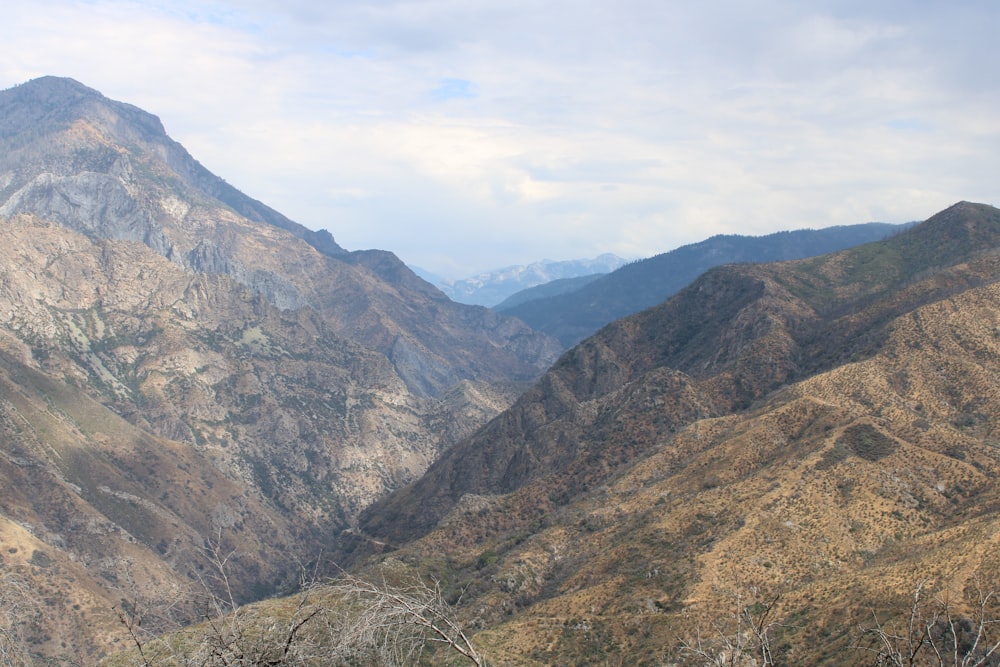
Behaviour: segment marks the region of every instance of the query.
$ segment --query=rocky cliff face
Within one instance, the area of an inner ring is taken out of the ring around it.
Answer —
[[[204,548],[213,539],[236,551],[231,579],[241,600],[279,589],[297,567],[318,555],[374,499],[419,475],[440,452],[509,405],[520,384],[535,378],[554,357],[557,344],[513,319],[451,302],[386,252],[346,252],[327,233],[312,233],[212,176],[167,136],[155,117],[68,80],[46,77],[0,93],[0,358],[3,491],[0,540],[9,540],[4,563],[41,589],[60,620],[40,620],[35,636],[41,653],[93,655],[105,649],[115,623],[112,608],[134,583],[141,595],[162,599],[204,577]]]
[[[194,271],[220,271],[284,309],[315,308],[340,333],[388,355],[400,337],[411,352],[405,359],[447,371],[439,379],[412,383],[411,389],[433,393],[447,390],[457,379],[524,380],[532,378],[556,356],[559,345],[510,319],[505,327],[497,327],[498,318],[482,309],[456,305],[414,275],[389,252],[372,262],[370,253],[346,253],[328,234],[311,232],[239,192],[205,170],[180,145],[168,138],[157,118],[129,105],[111,101],[74,81],[48,77],[0,93],[2,153],[0,157],[0,217],[24,213],[55,222],[94,239],[139,241],[171,260]]]
[[[52,183],[31,184],[36,177],[47,174],[67,191],[81,194],[65,203],[95,207],[103,215],[101,202],[93,202],[94,188],[85,185],[82,193],[72,182],[99,179],[113,194],[105,195],[130,209],[138,209],[144,194],[137,188],[127,188],[135,176],[131,171],[133,158],[154,169],[145,176],[155,176],[186,186],[208,199],[225,204],[246,219],[285,229],[325,254],[338,255],[346,252],[328,233],[311,231],[237,190],[204,168],[179,144],[169,138],[157,117],[131,105],[111,100],[71,79],[44,77],[6,91],[0,96],[0,135],[9,151],[4,189],[8,193],[24,188],[20,198],[31,199],[31,192],[37,190],[36,212],[42,213],[48,204],[60,208],[60,202],[46,201],[45,191],[53,189]],[[128,221],[120,222],[112,214],[103,220],[111,231],[128,227]],[[94,221],[86,216],[69,215],[88,230],[97,227]],[[147,210],[143,225],[156,227],[155,212]],[[166,201],[165,208],[184,207],[184,202]],[[164,255],[170,249],[159,247],[157,251]],[[101,174],[118,180],[101,179]],[[26,201],[23,206],[31,208],[32,202]]]

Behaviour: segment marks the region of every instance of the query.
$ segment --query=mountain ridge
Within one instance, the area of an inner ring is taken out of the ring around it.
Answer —
[[[710,268],[728,263],[777,261],[819,255],[883,238],[907,226],[882,223],[863,224],[779,232],[762,236],[719,235],[645,259],[632,262],[582,287],[578,290],[497,309],[504,313],[518,317],[537,329],[555,336],[568,348],[612,321],[655,305],[677,292]]]
[[[546,283],[518,291],[491,308],[498,312],[503,312],[518,305],[545,298],[574,292],[605,275],[604,273],[597,273],[578,277],[557,279]]]
[[[444,454],[420,479],[368,507],[360,521],[361,534],[394,546],[389,557],[446,579],[463,594],[468,621],[482,629],[476,638],[498,664],[600,664],[620,658],[635,664],[701,664],[680,648],[679,641],[718,640],[734,598],[775,605],[776,644],[791,664],[858,665],[850,626],[870,623],[873,609],[904,618],[920,583],[956,600],[956,613],[974,614],[976,582],[1000,582],[1000,560],[995,549],[1000,499],[991,481],[1000,475],[995,374],[1000,371],[1000,210],[962,202],[887,240],[807,260],[713,268],[666,303],[611,324],[568,352],[512,407]]]
[[[511,410],[520,412],[516,417],[504,413],[484,428],[503,428],[502,419],[533,425],[564,413],[572,404],[593,401],[649,372],[665,367],[683,374],[685,381],[706,381],[705,394],[722,403],[721,412],[742,408],[804,372],[815,373],[842,360],[829,354],[827,343],[836,336],[848,341],[844,357],[864,353],[871,343],[870,337],[859,336],[858,327],[873,327],[872,337],[879,335],[879,323],[934,295],[967,289],[981,283],[960,274],[911,292],[901,291],[902,304],[881,304],[889,313],[853,316],[859,301],[869,312],[876,309],[869,302],[921,272],[929,254],[947,251],[948,266],[1000,247],[1000,211],[962,201],[929,219],[922,225],[885,241],[816,258],[790,261],[787,266],[809,267],[796,273],[799,282],[786,285],[769,275],[771,264],[724,265],[710,270],[666,303],[614,323],[563,355],[534,387],[520,397]],[[885,253],[900,261],[890,284],[871,282],[870,266]],[[468,449],[479,451],[483,448],[465,443],[451,450],[428,471],[428,475]],[[474,485],[475,475],[458,474],[455,483]],[[488,492],[506,493],[516,488],[501,483]],[[758,351],[766,351],[770,368],[758,362]],[[487,434],[483,442],[496,442],[497,434]],[[410,507],[421,507],[423,502],[407,501]],[[654,338],[643,334],[646,330],[658,332]],[[491,479],[512,479],[500,473]],[[377,514],[385,500],[370,511]],[[816,270],[821,263],[833,269]],[[451,490],[452,498],[464,491]],[[412,526],[422,521],[412,516]],[[834,322],[823,320],[833,314]]]

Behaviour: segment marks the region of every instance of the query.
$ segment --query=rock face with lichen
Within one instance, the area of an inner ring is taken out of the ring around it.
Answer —
[[[520,385],[537,377],[559,352],[558,344],[511,318],[453,303],[385,251],[347,252],[327,233],[308,230],[214,177],[165,134],[158,118],[129,105],[112,101],[72,80],[45,77],[0,93],[0,421],[3,443],[0,459],[0,542],[4,568],[32,580],[60,620],[39,620],[33,635],[39,653],[96,655],[104,649],[115,625],[112,607],[134,583],[150,598],[166,599],[204,576],[203,550],[211,538],[238,552],[231,578],[241,600],[268,594],[296,578],[295,564],[313,560],[371,502],[422,473],[442,450],[508,406]]]

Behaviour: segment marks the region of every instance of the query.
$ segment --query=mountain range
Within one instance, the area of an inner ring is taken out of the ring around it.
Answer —
[[[728,263],[778,261],[819,255],[884,238],[908,226],[882,223],[861,224],[778,232],[762,236],[720,235],[625,265],[605,275],[595,276],[576,285],[563,283],[554,285],[547,291],[524,291],[493,307],[498,312],[518,317],[537,330],[556,337],[568,349],[610,322],[658,304],[679,291],[708,269]]]
[[[481,273],[461,280],[451,280],[435,279],[435,283],[444,293],[457,302],[487,306],[495,306],[517,292],[554,281],[609,273],[625,264],[627,261],[608,252],[597,257],[588,259],[556,261],[543,260],[526,265],[514,265]]]
[[[167,135],[157,117],[67,79],[44,77],[0,93],[0,599],[13,586],[31,600],[15,629],[38,661],[87,666],[116,651],[121,664],[135,663],[136,618],[148,634],[206,619],[205,591],[237,603],[259,601],[242,617],[260,620],[260,631],[283,626],[311,592],[297,593],[301,579],[349,571],[376,581],[389,568],[431,583],[491,665],[695,665],[727,658],[727,641],[748,636],[744,619],[756,619],[783,664],[840,665],[873,663],[872,624],[904,639],[916,592],[925,592],[932,619],[925,636],[967,646],[977,618],[1000,619],[1000,545],[1000,390],[1000,211],[986,204],[959,203],[904,231],[877,228],[880,240],[808,258],[710,266],[671,296],[601,327],[570,348],[513,317],[454,302],[385,250],[346,251],[329,234],[306,229],[213,176]]]
[[[499,665],[714,664],[685,647],[710,646],[708,655],[723,656],[745,614],[768,612],[778,664],[874,665],[863,628],[877,622],[904,639],[915,591],[943,605],[967,629],[981,611],[1000,619],[994,595],[1000,585],[1000,439],[1000,391],[1000,210],[962,202],[891,238],[815,258],[774,263],[729,265],[710,270],[665,303],[609,325],[569,351],[507,411],[442,455],[423,477],[364,510],[357,544],[442,579],[455,591],[484,652]]]

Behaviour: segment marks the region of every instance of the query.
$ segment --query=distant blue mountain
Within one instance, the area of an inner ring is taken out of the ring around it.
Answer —
[[[510,266],[485,272],[465,279],[455,281],[439,280],[430,280],[454,301],[467,304],[493,306],[500,303],[512,295],[522,290],[558,280],[608,273],[624,265],[628,261],[609,253],[590,259],[559,261],[544,260],[527,265]],[[434,277],[424,272],[429,278]]]
[[[520,304],[539,299],[548,298],[577,291],[586,285],[608,274],[606,273],[598,273],[572,278],[558,279],[519,291],[507,298],[492,309],[499,312],[510,309]]]
[[[571,292],[525,301],[517,299],[494,309],[518,317],[536,329],[556,337],[567,349],[592,334],[608,323],[660,303],[686,286],[708,269],[724,264],[746,262],[763,262],[796,259],[820,255],[888,237],[909,226],[883,223],[868,223],[813,230],[786,231],[763,236],[720,235],[649,258],[628,264]]]

